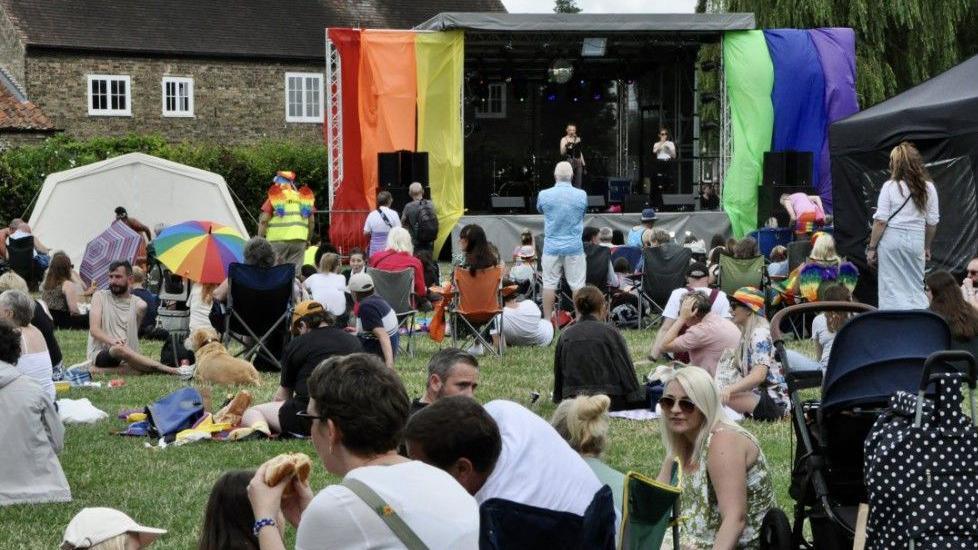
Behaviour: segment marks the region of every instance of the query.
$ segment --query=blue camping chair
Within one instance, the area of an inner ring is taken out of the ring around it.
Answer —
[[[290,323],[293,307],[293,289],[295,270],[293,264],[285,264],[268,268],[236,263],[230,263],[228,270],[228,293],[225,317],[224,341],[226,345],[232,340],[240,342],[245,348],[236,354],[254,360],[256,368],[281,370],[282,366],[280,360],[284,346],[290,336]]]
[[[629,263],[630,269],[632,272],[636,272],[642,256],[642,248],[633,246],[618,246],[611,251],[611,261],[613,262],[619,258],[625,258]]]

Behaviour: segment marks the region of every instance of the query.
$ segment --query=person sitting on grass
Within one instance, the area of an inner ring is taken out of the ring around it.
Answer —
[[[600,460],[608,440],[609,423],[608,414],[611,401],[607,395],[581,396],[560,402],[551,419],[551,423],[556,430],[568,443],[573,450],[579,453],[601,482],[611,488],[617,513],[621,517],[623,502],[624,475]]]
[[[577,321],[561,333],[555,350],[553,399],[556,404],[575,395],[602,393],[611,397],[611,410],[647,408],[645,390],[640,384],[626,343],[620,332],[606,322],[607,312],[604,296],[595,286],[588,285],[574,294],[574,303],[577,314]]]
[[[943,269],[930,273],[925,279],[925,291],[929,299],[929,309],[945,319],[950,329],[951,337],[951,344],[950,349],[968,351],[974,355],[978,356],[978,312],[964,298],[953,275]]]
[[[218,478],[211,491],[205,510],[203,524],[198,541],[197,550],[258,550],[260,546],[257,536],[253,532],[255,518],[248,497],[248,486],[255,474],[255,470],[233,470],[225,473]],[[284,540],[285,519],[280,513],[275,519],[280,535]]]
[[[336,325],[336,320],[320,303],[313,301],[304,301],[297,304],[292,315],[292,333],[297,336],[287,344],[284,351],[280,385],[271,402],[252,406],[242,414],[241,427],[267,436],[275,433],[287,437],[296,436],[309,437],[311,424],[307,419],[297,416],[298,412],[306,410],[309,398],[308,379],[316,367],[330,357],[346,355],[363,351],[359,339]],[[247,434],[235,434],[236,439]]]
[[[465,395],[442,398],[412,416],[404,432],[404,438],[410,458],[438,467],[451,474],[480,505],[483,547],[502,548],[537,548],[545,540],[550,547],[613,548],[615,520],[614,504],[610,489],[605,488],[581,457],[570,448],[551,425],[531,411],[512,401],[494,400],[483,406]]]
[[[776,358],[768,321],[765,316],[764,297],[761,291],[754,287],[743,287],[735,292],[731,303],[734,323],[741,329],[742,335],[728,372],[717,372],[716,376],[720,385],[723,404],[740,413],[761,421],[776,421],[788,414],[789,402],[786,383],[781,365]]]
[[[685,549],[756,548],[759,543],[763,518],[768,511],[776,505],[772,481],[765,456],[756,438],[750,433],[726,417],[714,380],[702,368],[680,368],[667,380],[664,393],[659,402],[663,417],[661,431],[666,453],[658,478],[661,483],[671,483],[673,466],[677,460],[681,465],[684,479],[680,503],[685,520],[680,531],[680,546]]]
[[[726,350],[735,349],[741,340],[741,332],[734,323],[714,312],[708,296],[700,292],[690,291],[682,299],[677,320],[664,330],[658,351],[676,354],[687,354],[685,362],[702,368],[713,376],[716,372],[718,363]],[[685,327],[685,332],[680,333]]]
[[[471,354],[458,348],[449,347],[437,351],[431,358],[427,367],[428,377],[426,385],[425,395],[412,401],[410,411],[411,416],[431,404],[442,398],[457,395],[464,395],[473,398],[479,383],[479,366],[477,358]]]
[[[88,330],[88,313],[83,313],[80,304],[94,293],[96,289],[94,280],[90,287],[83,291],[83,286],[80,279],[74,269],[70,258],[63,252],[58,251],[53,254],[41,288],[41,297],[46,303],[57,328]]]
[[[346,281],[339,272],[342,265],[340,256],[335,253],[326,253],[321,258],[319,264],[319,271],[309,276],[303,283],[313,300],[324,306],[329,313],[336,317],[339,326],[344,327],[348,324]]]
[[[710,277],[708,268],[704,263],[696,262],[689,266],[686,272],[686,285],[675,289],[671,293],[663,310],[662,316],[663,320],[652,346],[650,359],[656,360],[663,353],[664,337],[679,318],[681,302],[688,293],[694,291],[701,293],[708,297],[711,312],[722,318],[729,319],[730,315],[730,309],[728,297],[723,291],[709,286]],[[690,358],[686,356],[676,358],[683,362],[690,362]],[[681,324],[678,335],[682,335],[685,331]]]
[[[45,304],[39,300],[33,300],[33,313],[30,322],[43,336],[52,366],[54,380],[62,380],[62,365],[63,355],[58,341],[55,335],[55,327],[51,315],[45,308]],[[0,275],[0,293],[10,290],[17,290],[25,294],[29,293],[28,286],[25,280],[11,270]]]
[[[57,456],[63,448],[64,428],[52,397],[38,382],[15,368],[21,356],[22,337],[19,330],[7,321],[0,319],[0,414],[4,418],[0,425],[0,460],[3,464],[0,474],[0,506],[23,503],[60,502],[71,502],[71,492]]]
[[[791,371],[803,371],[820,370],[825,371],[830,355],[835,336],[852,314],[847,312],[833,311],[827,311],[819,314],[813,319],[811,329],[811,338],[815,346],[815,360],[795,350],[787,349],[787,358]],[[848,289],[839,283],[824,287],[819,299],[825,301],[851,302],[851,295]],[[976,315],[976,323],[978,323],[978,315]]]
[[[134,266],[130,292],[144,301],[147,305],[146,314],[140,324],[139,331],[139,337],[160,340],[165,340],[170,336],[166,331],[156,326],[157,313],[160,305],[160,301],[159,296],[148,289],[144,288],[145,278],[146,280],[145,272],[140,268]],[[88,320],[87,314],[84,320]],[[93,284],[93,290],[95,290],[94,283]]]
[[[502,290],[504,305],[501,313],[494,318],[490,327],[490,333],[494,346],[500,346],[500,339],[503,347],[514,346],[545,347],[550,345],[554,336],[554,328],[552,323],[542,318],[542,312],[534,301],[522,298],[518,292],[518,287],[514,285],[505,286]],[[501,335],[499,327],[501,317],[502,328]]]
[[[93,295],[90,313],[90,326],[87,349],[89,372],[96,374],[104,373],[139,374],[158,372],[186,377],[193,375],[193,366],[189,365],[173,368],[140,353],[138,331],[140,323],[146,312],[147,304],[142,300],[130,293],[132,267],[129,261],[113,261],[109,267],[109,290],[100,290]]]
[[[254,529],[262,549],[285,549],[284,542],[276,523],[280,515],[297,528],[295,548],[429,548],[478,549],[480,520],[478,504],[451,476],[435,467],[400,456],[396,451],[408,417],[410,402],[400,378],[374,355],[358,353],[329,359],[315,369],[309,380],[310,403],[303,415],[312,421],[311,436],[313,447],[329,473],[343,479],[342,483],[330,485],[314,496],[308,484],[300,482],[294,477],[275,486],[265,483],[268,461],[260,467],[249,484],[248,494],[255,520]],[[381,515],[384,508],[401,519],[413,536],[393,532]],[[365,502],[364,498],[373,492],[383,503],[381,511]],[[410,545],[407,538],[418,539]],[[287,485],[292,491],[284,496]]]
[[[389,304],[381,297],[374,293],[374,284],[371,276],[366,273],[359,273],[350,277],[349,289],[355,301],[356,333],[362,344],[365,352],[373,353],[382,358],[389,368],[394,369],[394,362],[399,346],[399,325],[396,314]]]
[[[21,340],[21,353],[16,365],[17,369],[37,382],[52,400],[56,400],[56,394],[53,379],[53,366],[43,335],[31,322],[34,311],[34,301],[27,293],[17,290],[8,290],[0,294],[0,318],[9,322],[19,329]]]

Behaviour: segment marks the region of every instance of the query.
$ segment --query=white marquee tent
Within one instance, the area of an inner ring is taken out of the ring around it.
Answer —
[[[168,225],[191,220],[207,220],[231,226],[247,238],[248,234],[229,192],[224,178],[220,175],[141,153],[133,153],[48,175],[44,183],[28,223],[39,240],[53,249],[66,251],[76,265],[80,265],[86,244],[109,226],[114,219],[114,209],[118,206],[125,207],[130,216],[153,228],[160,223]]]

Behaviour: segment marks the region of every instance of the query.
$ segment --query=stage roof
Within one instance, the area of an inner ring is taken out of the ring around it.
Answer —
[[[738,30],[754,30],[756,25],[753,13],[691,14],[528,14],[484,12],[480,13],[464,12],[446,12],[438,15],[418,25],[415,29],[441,31],[460,29],[468,31],[545,33],[550,32],[575,32],[587,34],[650,32],[672,32],[711,33]]]

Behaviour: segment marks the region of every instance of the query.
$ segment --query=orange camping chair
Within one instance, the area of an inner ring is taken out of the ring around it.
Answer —
[[[456,267],[453,275],[456,291],[452,301],[447,310],[452,333],[453,345],[457,347],[463,330],[475,341],[492,350],[494,354],[501,357],[502,353],[501,337],[499,347],[494,346],[491,339],[482,334],[480,330],[499,316],[498,331],[502,333],[502,311],[503,303],[501,291],[502,269],[499,265],[494,267],[478,270],[472,275],[468,269]],[[467,341],[469,337],[465,336],[463,341]]]

